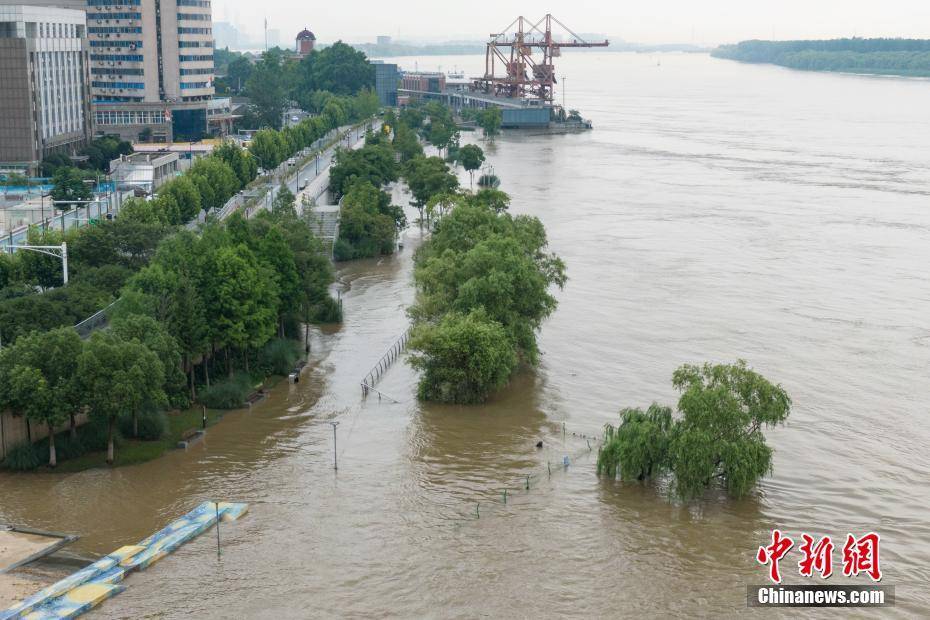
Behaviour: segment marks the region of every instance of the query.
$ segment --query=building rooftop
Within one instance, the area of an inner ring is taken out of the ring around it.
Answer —
[[[306,28],[297,34],[296,40],[316,40],[315,35],[308,29]]]

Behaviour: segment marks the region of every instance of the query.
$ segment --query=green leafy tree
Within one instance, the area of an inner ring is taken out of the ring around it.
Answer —
[[[296,198],[286,185],[282,183],[272,203],[272,212],[285,211],[293,212],[296,216]]]
[[[242,148],[237,144],[231,141],[225,141],[215,149],[213,155],[226,163],[236,174],[239,180],[240,188],[251,182],[256,177],[257,173],[258,164],[254,157],[251,156],[248,150]]]
[[[509,208],[510,198],[508,194],[500,190],[492,188],[482,188],[472,196],[467,198],[470,203],[488,208],[499,214],[505,211]]]
[[[212,156],[199,159],[192,166],[186,176],[195,179],[200,177],[206,180],[207,184],[211,189],[211,200],[205,200],[201,192],[202,207],[208,209],[222,207],[231,197],[237,193],[242,185],[238,176],[232,167],[221,158]]]
[[[344,149],[337,150],[334,163],[330,170],[330,186],[336,197],[340,198],[348,189],[359,181],[368,182],[377,188],[398,179],[399,171],[392,148],[385,144],[368,144],[362,148],[354,150]]]
[[[485,156],[482,149],[478,146],[473,144],[469,144],[460,148],[458,152],[458,160],[469,173],[470,177],[470,182],[473,188],[473,181],[474,171],[480,169],[485,160]]]
[[[396,152],[400,154],[401,162],[407,162],[415,158],[423,156],[423,148],[418,139],[416,132],[403,122],[402,122],[395,127],[393,145]]]
[[[282,126],[283,115],[288,105],[288,89],[289,79],[292,71],[287,60],[281,51],[276,48],[263,53],[261,58],[254,66],[246,82],[246,92],[262,126],[278,129]]]
[[[492,392],[506,385],[517,364],[517,355],[504,327],[489,318],[483,310],[479,309],[467,314],[451,313],[446,315],[437,323],[422,323],[415,327],[408,346],[417,353],[411,356],[411,365],[423,373],[418,386],[419,399],[448,403],[469,404],[484,402]]]
[[[115,424],[120,415],[128,413],[136,416],[144,406],[163,404],[166,400],[162,387],[164,383],[164,370],[161,362],[156,354],[137,341],[125,341],[112,332],[95,332],[84,346],[78,365],[78,375],[81,382],[83,395],[91,417],[99,420],[107,425],[108,433],[107,464],[114,463],[114,442]]]
[[[611,477],[619,476],[624,480],[630,481],[635,480],[641,481],[658,475],[663,472],[667,464],[669,437],[669,432],[672,426],[672,412],[670,408],[652,404],[645,413],[640,409],[625,409],[620,413],[621,421],[618,427],[607,425],[603,444],[599,452],[597,464],[597,471],[599,475],[603,473]]]
[[[52,177],[59,168],[65,167],[65,168],[74,166],[74,164],[70,157],[62,153],[53,153],[45,158],[42,162],[41,167],[41,175],[47,177]],[[11,182],[10,185],[17,185]],[[26,181],[25,177],[23,177],[23,181]]]
[[[443,193],[452,193],[459,187],[458,179],[451,173],[447,164],[440,157],[419,157],[408,162],[404,173],[405,179],[413,197],[412,203],[420,212],[421,220],[423,215],[423,209],[433,195]]]
[[[495,136],[499,134],[502,125],[503,117],[501,109],[497,107],[489,107],[482,111],[478,118],[478,123],[487,138],[491,139]]]
[[[683,365],[673,374],[673,384],[681,393],[678,405],[679,417],[673,421],[670,410],[655,405],[645,414],[637,410],[624,410],[619,428],[607,427],[604,444],[599,453],[598,470],[612,476],[618,473],[625,479],[644,479],[667,471],[673,476],[675,493],[685,499],[699,497],[714,483],[721,482],[731,497],[742,498],[772,469],[772,449],[766,444],[763,429],[783,423],[790,413],[791,401],[785,390],[749,368],[743,360],[731,365]]]
[[[367,181],[355,181],[343,199],[341,208],[339,238],[334,250],[337,260],[347,260],[357,258],[372,257],[393,252],[396,228],[394,219],[389,213],[390,197]]]
[[[91,189],[84,181],[82,174],[77,168],[69,167],[60,167],[56,171],[52,179],[53,186],[50,194],[53,201],[57,201],[55,207],[63,210],[70,208],[74,205],[62,204],[58,204],[59,201],[88,201],[92,199],[92,193]]]
[[[416,106],[408,106],[402,110],[399,116],[399,122],[409,128],[415,131],[419,130],[422,127],[425,117],[423,110]]]
[[[131,154],[133,150],[131,143],[120,139],[116,136],[105,136],[93,140],[83,151],[83,154],[87,156],[87,167],[92,170],[105,173],[109,171],[109,165],[111,161],[117,159],[121,156]]]
[[[82,342],[76,332],[70,327],[43,332],[34,332],[20,338],[11,346],[5,347],[0,353],[0,407],[7,407],[34,422],[47,425],[49,434],[49,463],[52,468],[57,465],[54,428],[70,417],[72,438],[76,434],[74,417],[80,406],[80,392],[76,379],[78,363],[82,349]]]
[[[200,195],[194,182],[186,175],[176,178],[166,183],[159,188],[158,192],[159,196],[164,195],[171,196],[177,204],[179,220],[171,223],[182,224],[190,221],[196,217],[203,207]]]
[[[36,251],[21,250],[17,259],[19,270],[19,276],[24,282],[47,289],[61,286],[63,282],[63,264],[61,258]],[[28,245],[60,246],[63,239],[61,232],[51,229],[42,232],[35,228],[28,230],[27,237]]]
[[[329,91],[338,95],[353,95],[365,89],[373,89],[375,84],[374,73],[374,68],[369,62],[366,55],[341,41],[338,41],[332,45],[311,55],[311,59],[305,61],[310,66],[311,84],[311,90]]]
[[[267,269],[262,267],[252,251],[241,245],[220,247],[210,258],[212,278],[209,289],[208,306],[217,341],[228,347],[232,346],[242,351],[263,346],[275,333],[277,313],[279,303],[278,294],[273,278]],[[227,370],[231,377],[232,371],[227,354]],[[248,356],[245,356],[246,364],[248,371]]]
[[[450,108],[438,102],[429,102],[424,108],[428,121],[423,128],[423,137],[433,146],[441,152],[458,142],[458,132]]]
[[[242,92],[247,85],[252,73],[253,65],[245,56],[239,56],[229,63],[226,76],[226,81],[232,91],[238,94]]]
[[[149,316],[135,314],[117,318],[112,321],[110,330],[125,341],[137,341],[156,354],[162,365],[164,376],[164,382],[161,387],[171,405],[181,407],[187,405],[186,392],[186,378],[181,368],[182,364],[181,352],[178,343],[170,334],[164,324]],[[138,437],[138,411],[134,410],[132,420],[134,437]],[[159,403],[149,403],[150,407]]]
[[[249,151],[257,160],[261,168],[267,171],[275,169],[286,157],[283,146],[275,132],[270,130],[262,130],[255,133],[249,147]]]

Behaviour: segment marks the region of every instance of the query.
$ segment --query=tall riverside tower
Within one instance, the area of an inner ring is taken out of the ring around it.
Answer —
[[[2,4],[0,8],[0,167],[25,170],[36,174],[40,161],[53,153],[72,155],[87,143],[92,131],[89,102],[87,48],[84,11],[44,6]]]

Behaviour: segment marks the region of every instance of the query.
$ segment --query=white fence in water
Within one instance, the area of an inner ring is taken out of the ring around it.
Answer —
[[[367,396],[370,391],[375,391],[381,397],[385,397],[396,402],[396,400],[382,393],[374,387],[387,370],[406,348],[410,334],[409,327],[391,346],[363,379],[361,382],[363,396]]]

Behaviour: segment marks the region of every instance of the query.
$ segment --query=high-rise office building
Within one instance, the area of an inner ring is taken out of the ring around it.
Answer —
[[[381,105],[395,108],[398,104],[398,89],[401,78],[401,74],[397,64],[387,63],[380,61],[374,60],[370,62],[375,70],[375,91],[379,98]]]
[[[88,85],[88,60],[85,16],[83,11],[47,6],[14,5],[7,3],[0,5],[0,166],[7,168],[23,168],[35,173],[42,159],[54,153],[73,155],[86,144],[92,132]]]
[[[91,82],[97,131],[101,133],[115,133],[126,139],[164,141],[198,139],[208,132],[208,107],[214,93],[214,67],[211,0],[87,0],[87,20],[91,67]]]

